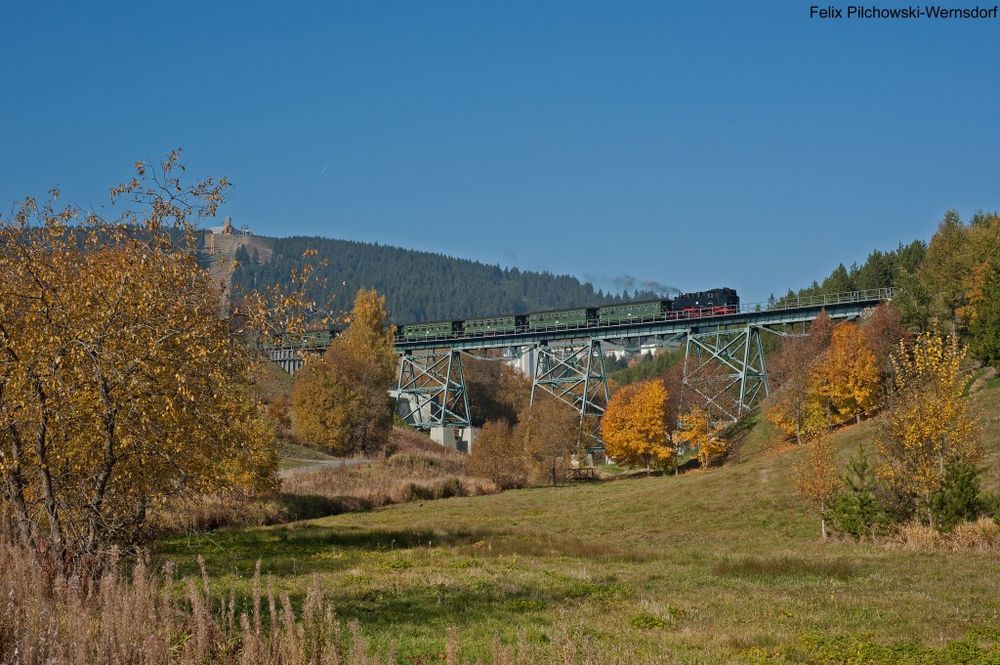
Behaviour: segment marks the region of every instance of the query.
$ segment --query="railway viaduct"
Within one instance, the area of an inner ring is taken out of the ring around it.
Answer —
[[[596,321],[535,331],[523,326],[511,332],[445,336],[418,340],[396,339],[396,350],[400,357],[397,385],[390,393],[397,401],[397,412],[414,426],[447,436],[471,430],[469,403],[462,365],[463,356],[483,357],[493,361],[520,362],[530,368],[533,401],[541,392],[567,403],[580,414],[581,432],[592,439],[590,447],[601,448],[596,428],[610,398],[604,360],[613,351],[633,352],[642,349],[684,346],[683,403],[705,406],[717,420],[735,421],[759,404],[770,392],[761,338],[762,334],[790,335],[796,324],[808,324],[824,311],[834,320],[856,319],[894,296],[891,287],[784,300],[777,303],[742,305],[736,313],[682,317],[658,315],[608,325]],[[269,347],[270,357],[291,372],[299,366],[303,353],[323,350],[288,346]]]

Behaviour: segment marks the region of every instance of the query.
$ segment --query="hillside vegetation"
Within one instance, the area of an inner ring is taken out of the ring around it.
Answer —
[[[195,552],[203,552],[216,588],[246,596],[257,559],[279,590],[288,590],[298,602],[314,577],[344,619],[357,619],[374,644],[393,648],[402,662],[427,662],[444,654],[446,627],[456,625],[462,661],[488,658],[496,634],[504,644],[522,643],[543,653],[549,643],[570,644],[597,662],[846,662],[994,662],[1000,654],[1000,564],[995,551],[911,551],[865,542],[819,540],[816,519],[796,496],[791,469],[807,451],[803,448],[770,446],[765,423],[743,450],[743,461],[705,472],[511,492],[406,505],[271,528],[217,533],[203,539],[175,539],[162,544],[158,556],[179,562],[183,574],[196,573]],[[985,418],[987,485],[995,490],[1000,473],[1000,390],[987,390],[971,398]],[[833,434],[840,464],[859,444],[870,445],[872,421]]]
[[[292,269],[300,269],[306,249],[316,250],[326,265],[319,267],[308,294],[311,299],[328,304],[333,311],[349,310],[359,288],[374,289],[385,298],[394,323],[458,318],[597,304],[635,297],[656,297],[652,292],[606,294],[572,276],[505,268],[433,253],[376,244],[317,237],[257,238],[266,246],[270,257],[251,245],[234,251],[240,266],[232,276],[234,292],[244,293],[278,284],[286,284]]]

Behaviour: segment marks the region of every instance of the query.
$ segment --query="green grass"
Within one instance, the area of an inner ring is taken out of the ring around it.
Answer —
[[[316,461],[331,460],[335,458],[319,449],[295,443],[285,440],[280,440],[278,449],[279,455],[279,459],[289,461]]]
[[[463,658],[486,660],[495,634],[505,642],[546,643],[567,628],[598,651],[680,662],[910,662],[992,662],[982,655],[1000,648],[1000,558],[989,552],[919,552],[892,550],[866,543],[820,541],[818,520],[795,496],[791,470],[804,451],[773,448],[752,437],[741,462],[718,469],[611,482],[513,491],[497,495],[419,502],[278,527],[226,532],[163,542],[158,555],[177,562],[182,573],[195,573],[195,555],[203,554],[216,588],[245,597],[257,558],[275,586],[300,599],[312,576],[317,576],[345,620],[357,618],[377,645],[394,645],[400,662],[435,662],[443,651],[446,627],[457,625]],[[972,398],[985,415],[990,485],[1000,476],[1000,391],[982,391]],[[835,435],[842,461],[861,443],[870,443],[872,424],[866,422]]]

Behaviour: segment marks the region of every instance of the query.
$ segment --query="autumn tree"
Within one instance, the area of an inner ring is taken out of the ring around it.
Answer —
[[[476,358],[467,355],[463,360],[463,372],[470,405],[470,416],[473,426],[481,426],[488,421],[503,420],[512,426],[516,423],[518,414],[526,407],[530,399],[531,387],[531,379],[519,370],[498,358]]]
[[[673,450],[669,444],[669,430],[666,418],[668,394],[661,381],[654,380],[625,385],[613,395],[602,418],[600,426],[601,437],[605,444],[605,453],[617,463],[623,465],[641,465],[648,469],[654,465],[661,466],[673,459]]]
[[[968,293],[969,344],[972,351],[979,359],[1000,369],[1000,262],[985,261],[974,269]]]
[[[392,425],[392,413],[388,390],[395,370],[396,358],[393,347],[393,332],[387,323],[384,299],[372,290],[360,289],[345,331],[333,341],[322,359],[306,363],[294,385],[292,395],[292,412],[293,428],[297,436],[306,441],[320,445],[334,453],[344,455],[359,452],[371,453],[385,445]]]
[[[968,224],[962,222],[955,211],[948,211],[931,240],[923,261],[913,275],[900,284],[903,288],[899,300],[908,313],[908,322],[927,328],[934,326],[964,334],[975,318],[977,282],[989,265],[1000,265],[1000,216],[996,213],[977,213]]]
[[[679,430],[673,435],[677,444],[685,444],[696,450],[701,467],[706,468],[714,460],[719,458],[727,452],[727,443],[721,434],[722,428],[711,424],[710,414],[706,410],[696,406],[679,416]]]
[[[926,332],[917,337],[911,350],[901,344],[894,357],[896,393],[890,403],[884,422],[877,432],[876,445],[882,461],[877,473],[896,491],[918,497],[926,508],[930,496],[940,487],[948,461],[955,459],[974,465],[978,463],[982,454],[977,435],[977,422],[970,412],[968,402],[962,398],[964,378],[961,368],[966,353],[955,335],[945,336],[935,332]]]
[[[523,439],[516,436],[510,425],[504,419],[486,422],[475,438],[467,463],[467,470],[470,474],[491,479],[502,489],[507,489],[523,487],[527,481],[528,471]]]
[[[811,325],[807,336],[790,336],[785,338],[771,365],[771,375],[778,388],[769,399],[764,409],[765,417],[786,436],[794,438],[799,445],[806,439],[823,430],[827,425],[821,402],[813,389],[813,368],[829,345],[833,329],[832,321],[825,311],[821,311]]]
[[[837,475],[834,458],[835,448],[828,437],[820,437],[807,445],[807,457],[795,467],[795,478],[796,488],[800,496],[816,508],[820,516],[821,535],[824,539],[828,537],[826,513],[830,501],[842,484]]]
[[[911,340],[910,332],[903,324],[901,311],[893,303],[881,303],[861,327],[864,337],[864,344],[874,355],[877,368],[880,375],[882,397],[880,399],[884,401],[893,388],[893,371],[892,356],[901,341],[905,344],[909,344]]]
[[[173,152],[161,166],[136,165],[136,176],[111,191],[120,216],[111,221],[72,206],[57,208],[57,192],[45,204],[26,198],[10,219],[0,219],[0,484],[3,502],[14,519],[17,540],[33,552],[49,554],[60,566],[72,566],[98,557],[112,546],[131,548],[144,537],[150,514],[175,496],[270,484],[276,461],[276,450],[255,396],[253,378],[256,356],[241,342],[242,332],[220,314],[220,291],[197,265],[194,226],[215,212],[229,186],[225,179],[207,179],[187,185],[181,178],[180,154]]]
[[[859,327],[852,323],[845,323],[833,329],[829,348],[813,366],[810,377],[812,384],[809,389],[821,400],[831,424],[838,424],[852,418],[859,421],[862,415],[878,404],[880,397],[880,375],[876,356],[866,343],[866,337]]]
[[[567,405],[554,397],[540,396],[522,413],[513,434],[523,446],[529,465],[529,470],[535,482],[550,480],[553,485],[561,481],[577,448],[580,430],[578,413]]]

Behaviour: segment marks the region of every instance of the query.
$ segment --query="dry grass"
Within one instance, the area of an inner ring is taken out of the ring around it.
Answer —
[[[0,606],[0,662],[28,665],[102,663],[185,664],[204,663],[282,664],[331,663],[380,663],[383,659],[369,647],[354,624],[345,636],[330,604],[315,586],[311,586],[297,618],[288,594],[261,593],[259,570],[253,581],[253,593],[249,601],[213,596],[207,575],[175,584],[170,566],[163,577],[152,575],[141,560],[128,579],[113,562],[105,576],[95,581],[55,576],[24,552],[7,545],[0,545],[0,594],[5,600]]]
[[[258,562],[248,598],[215,594],[203,564],[200,576],[175,580],[172,564],[164,567],[163,575],[152,574],[144,561],[139,561],[127,576],[114,560],[100,579],[62,578],[21,550],[4,543],[0,547],[0,663],[80,665],[96,663],[159,665],[231,664],[250,665],[368,665],[396,663],[394,648],[374,649],[362,634],[358,621],[341,622],[317,578],[313,578],[300,604],[294,602],[287,592],[275,593],[272,579],[263,584]],[[586,635],[560,626],[551,645],[531,645],[522,633],[516,644],[505,644],[495,638],[487,662],[496,665],[544,662],[592,664],[625,662],[627,651],[597,652]],[[456,628],[445,629],[443,651],[433,660],[451,665],[463,664]],[[666,655],[653,659],[626,658],[629,663],[664,662]]]
[[[958,524],[951,532],[942,533],[924,524],[916,523],[904,525],[892,536],[884,540],[888,548],[916,551],[932,551],[936,550],[957,551],[975,551],[1000,552],[1000,526],[993,518],[983,517],[976,521]]]
[[[202,495],[195,497],[179,499],[153,514],[154,531],[164,534],[186,533],[216,530],[220,528],[240,528],[282,523],[289,520],[290,512],[287,505],[281,501],[280,497],[266,498],[250,498],[234,495]]]
[[[385,453],[376,459],[337,460],[317,450],[285,442],[282,448],[284,454],[294,455],[300,466],[282,471],[281,491],[269,497],[250,498],[236,495],[200,496],[176,501],[154,515],[155,530],[162,534],[191,533],[221,529],[272,525],[409,502],[496,493],[500,490],[492,481],[467,474],[465,468],[467,456],[436,444],[424,435],[396,427]]]
[[[343,509],[335,512],[366,509],[412,501],[488,494],[500,491],[492,481],[468,475],[465,470],[466,455],[439,445],[422,435],[396,428],[386,452],[380,459],[339,466],[327,466],[287,472],[283,480],[282,487],[284,494],[305,497],[320,497],[338,503]]]

